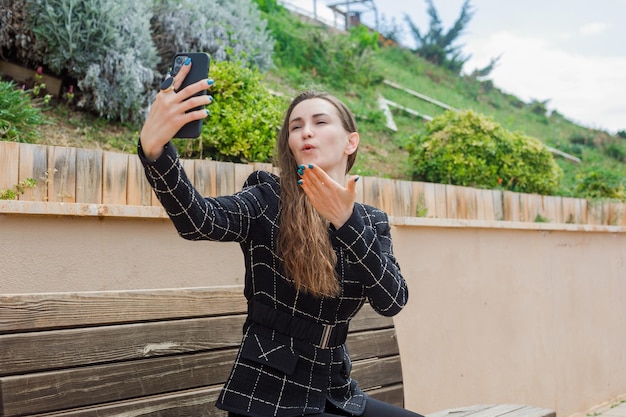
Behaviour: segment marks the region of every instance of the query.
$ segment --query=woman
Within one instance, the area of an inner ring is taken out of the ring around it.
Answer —
[[[229,416],[344,416],[361,415],[369,417],[418,416],[414,413],[367,397],[350,377],[351,363],[345,343],[349,322],[366,300],[381,314],[391,316],[399,312],[407,301],[408,291],[393,253],[389,226],[385,212],[355,202],[357,176],[345,178],[356,157],[359,139],[353,115],[339,100],[326,94],[309,92],[297,96],[289,107],[277,141],[277,156],[281,177],[260,170],[251,174],[240,192],[230,196],[203,198],[187,179],[170,139],[184,123],[206,117],[206,110],[185,112],[195,107],[209,104],[211,100],[206,94],[188,99],[196,93],[210,88],[211,81],[203,80],[176,92],[190,68],[188,64],[168,83],[174,86],[158,93],[141,133],[138,150],[149,182],[182,237],[193,240],[203,239],[239,242],[245,259],[245,295],[248,301],[248,313],[241,345],[230,376],[220,395],[217,406],[229,412]]]

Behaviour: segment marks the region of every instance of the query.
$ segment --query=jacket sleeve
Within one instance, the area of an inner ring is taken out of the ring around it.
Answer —
[[[339,229],[332,233],[332,238],[342,246],[347,254],[348,263],[354,268],[365,286],[366,295],[371,305],[376,311],[385,316],[392,316],[401,311],[408,301],[408,288],[400,270],[400,267],[393,253],[391,234],[387,214],[380,210],[363,206],[357,204],[349,220]]]
[[[252,222],[261,216],[266,207],[267,193],[275,191],[270,183],[270,174],[260,171],[256,171],[250,175],[242,191],[229,196],[210,198],[202,197],[192,184],[186,175],[174,146],[170,143],[166,145],[163,154],[155,161],[148,161],[139,145],[138,153],[144,167],[146,177],[181,237],[190,240],[213,240],[242,242],[248,239]]]

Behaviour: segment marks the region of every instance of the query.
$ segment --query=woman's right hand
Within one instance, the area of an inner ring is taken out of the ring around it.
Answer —
[[[191,67],[191,61],[187,64],[182,66],[178,73],[174,76],[173,88],[168,91],[159,91],[151,107],[147,118],[140,133],[140,143],[145,156],[150,160],[155,160],[163,153],[163,148],[183,125],[189,122],[202,119],[207,117],[208,111],[204,109],[188,112],[187,111],[195,107],[208,105],[212,100],[211,95],[205,94],[191,97],[202,90],[207,90],[212,86],[212,81],[205,79],[190,85],[180,91],[176,89],[181,86]]]

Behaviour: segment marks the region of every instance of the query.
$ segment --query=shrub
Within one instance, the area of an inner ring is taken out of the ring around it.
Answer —
[[[44,63],[57,74],[67,75],[78,80],[81,96],[77,103],[79,107],[97,111],[101,116],[124,121],[138,122],[141,118],[140,109],[146,105],[149,98],[147,92],[152,89],[157,58],[150,31],[150,15],[148,0],[140,0],[132,2],[119,2],[115,0],[28,0],[32,29],[38,38],[34,49],[46,51]]]
[[[38,108],[32,106],[31,95],[26,91],[17,88],[15,83],[0,81],[0,140],[23,142],[36,142],[39,133],[36,126],[46,123],[46,119]]]
[[[622,201],[626,201],[626,182],[623,176],[600,165],[593,165],[576,176],[577,185],[576,188],[578,194],[582,197],[587,197],[597,199],[605,198],[614,199],[618,199]]]
[[[549,151],[536,139],[514,132],[507,131],[491,118],[467,111],[457,113],[449,111],[429,122],[424,132],[413,137],[408,149],[413,169],[413,176],[415,180],[485,188],[501,188],[519,192],[548,194],[556,192],[562,173]]]
[[[237,162],[271,162],[276,137],[282,121],[282,115],[286,106],[281,99],[271,94],[261,83],[261,77],[257,70],[253,70],[236,63],[226,61],[211,64],[210,75],[216,81],[211,91],[215,101],[209,106],[210,115],[204,122],[202,132],[202,155],[193,150],[189,157],[210,157],[217,160]],[[189,152],[191,140],[177,140],[176,145],[183,152],[186,147]]]
[[[176,52],[193,51],[200,51],[209,53],[214,61],[228,60],[243,63],[247,66],[265,70],[271,68],[274,43],[267,28],[267,22],[263,20],[256,4],[249,0],[214,0],[210,1],[178,0],[155,0],[154,15],[152,22],[155,44],[162,59],[159,70],[164,73]]]

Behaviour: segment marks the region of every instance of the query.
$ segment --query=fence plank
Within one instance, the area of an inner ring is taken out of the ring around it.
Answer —
[[[508,191],[503,191],[502,195],[503,201],[503,220],[516,222],[521,220],[520,207],[519,194],[514,192]]]
[[[434,217],[441,218],[448,218],[446,201],[447,195],[447,184],[433,184],[435,192],[435,208],[436,208]]]
[[[19,181],[19,172],[20,148],[19,143],[16,142],[0,141],[0,166],[3,171],[3,175],[0,175],[0,190],[6,190],[14,187]]]
[[[217,171],[217,164],[215,161],[205,160],[197,160],[195,166],[195,178],[194,185],[201,195],[206,196],[217,196],[217,185],[216,181]]]
[[[104,179],[103,184],[102,202],[105,204],[119,204],[123,205],[127,204],[128,159],[128,154],[113,152],[103,152],[103,175]]]
[[[245,182],[249,176],[254,170],[254,166],[251,164],[234,164],[234,192],[241,190]]]
[[[394,182],[395,190],[395,200],[394,209],[391,213],[395,216],[408,216],[415,217],[417,212],[417,207],[416,202],[413,198],[413,186],[411,181],[407,181],[398,180]]]
[[[587,224],[600,225],[604,224],[605,217],[604,208],[604,204],[600,201],[593,201],[588,203],[587,210]]]
[[[48,152],[48,201],[53,202],[76,202],[76,154],[77,148],[51,146]]]
[[[144,173],[144,169],[139,158],[138,157],[130,156],[128,160],[128,173],[127,196],[127,204],[132,205],[137,205],[148,206],[152,205],[152,189],[149,184]]]
[[[20,200],[33,201],[45,201],[47,198],[47,152],[48,148],[44,145],[40,145],[20,143],[19,180],[20,181],[30,178],[37,180],[37,184],[34,188],[25,190],[24,194],[18,197]]]
[[[216,191],[216,195],[227,195],[231,194],[235,192],[235,164],[231,162],[218,162],[216,168],[216,183],[217,187]]]
[[[77,149],[76,160],[76,201],[80,203],[93,203],[98,204],[102,203],[102,175],[103,153],[100,149]]]
[[[187,176],[192,184],[194,184],[195,180],[195,160],[191,159],[181,159],[181,164]]]
[[[555,196],[542,196],[543,212],[543,216],[551,222],[556,223],[563,223],[563,218],[562,201],[561,197]]]

